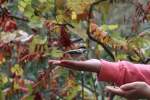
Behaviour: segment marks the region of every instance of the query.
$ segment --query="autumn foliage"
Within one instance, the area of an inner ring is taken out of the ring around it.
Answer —
[[[52,65],[48,65],[48,59],[84,60],[93,58],[102,59],[107,59],[113,61],[127,60],[136,63],[143,63],[145,64],[149,63],[150,51],[150,40],[149,42],[150,34],[149,26],[150,18],[150,1],[139,2],[135,0],[135,2],[130,2],[130,0],[84,0],[9,0],[0,0],[0,100],[49,100],[49,98],[52,100],[98,100],[98,97],[107,98],[102,88],[104,84],[102,85],[97,82],[95,77],[91,73],[79,72]],[[121,11],[121,9],[125,9],[130,7],[130,10],[125,11]]]

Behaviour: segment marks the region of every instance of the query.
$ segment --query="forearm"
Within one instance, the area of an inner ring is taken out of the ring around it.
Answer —
[[[68,68],[80,71],[85,71],[98,73],[98,77],[100,81],[111,82],[115,83],[120,86],[121,85],[126,84],[124,83],[129,83],[138,81],[145,82],[149,84],[150,84],[150,77],[149,79],[150,73],[150,65],[148,65],[134,64],[126,61],[116,62],[109,62],[104,60],[90,59],[92,60],[83,61],[79,61],[61,60],[49,60],[49,64],[53,64],[62,66]]]
[[[98,77],[100,81],[113,82],[117,84],[118,86],[128,83],[139,81],[148,83],[150,86],[150,77],[149,79],[150,73],[150,65],[136,64],[131,63],[126,61],[116,62],[110,62],[103,60],[101,60],[101,67],[100,71],[98,75]]]

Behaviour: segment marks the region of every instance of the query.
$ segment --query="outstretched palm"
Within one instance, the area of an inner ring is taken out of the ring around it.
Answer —
[[[58,65],[72,69],[82,71],[95,72],[99,72],[100,65],[100,61],[95,59],[91,59],[91,60],[82,61],[78,61],[64,60],[49,60],[49,64]]]

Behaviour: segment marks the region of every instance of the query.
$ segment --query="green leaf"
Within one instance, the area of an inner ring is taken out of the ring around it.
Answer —
[[[98,10],[99,8],[102,14],[102,23],[105,24],[109,14],[110,8],[110,2],[109,4],[108,0],[107,0],[103,2],[99,5],[98,6]]]
[[[34,96],[29,96],[28,98],[27,96],[27,100],[34,100]]]
[[[47,37],[45,36],[37,35],[35,36],[34,36],[31,43],[29,44],[29,48],[30,52],[34,52],[36,45],[45,45],[43,44],[47,43]]]
[[[55,58],[58,58],[63,56],[63,52],[62,51],[57,49],[57,48],[54,47],[54,49],[53,47],[50,53],[50,57],[51,56]]]
[[[18,9],[22,12],[24,12],[25,9],[23,9],[25,8],[20,5],[18,5]]]
[[[25,10],[24,15],[30,19],[33,15],[33,12],[27,11],[26,12]]]
[[[19,5],[24,8],[27,6],[27,3],[23,1],[21,1],[20,0]]]
[[[18,88],[20,87],[19,84],[16,82],[14,82],[13,85],[14,90],[20,89]]]
[[[33,42],[36,44],[45,44],[47,40],[47,37],[46,36],[36,35],[35,37],[34,35]]]
[[[29,5],[25,8],[24,15],[30,19],[33,15],[34,17],[34,9]]]
[[[2,90],[0,88],[0,100],[4,100],[4,96]]]
[[[0,73],[0,84],[1,86],[7,83],[8,81],[8,76],[7,78],[6,74],[2,73]]]
[[[117,25],[105,25],[105,24],[101,26],[104,31],[109,30],[113,31],[114,30],[118,29],[119,27],[119,25],[115,24]]]
[[[119,53],[116,57],[117,60],[126,60],[127,59],[127,55],[122,53]]]
[[[40,4],[41,3],[47,2],[47,0],[39,0]]]
[[[33,0],[23,0],[27,3],[29,3]]]
[[[81,23],[77,25],[75,26],[77,27],[73,28],[68,27],[68,28],[72,33],[77,35],[81,37],[83,40],[87,40],[88,39],[88,35],[87,37],[86,31]]]
[[[42,28],[43,26],[43,24],[44,22],[40,20],[40,18],[36,16],[32,16],[34,17],[30,18],[30,22],[27,24],[32,28]]]
[[[29,84],[28,87],[29,93],[32,93],[33,92],[33,88],[31,84]]]
[[[69,94],[70,95],[66,97],[66,100],[71,100],[75,97],[78,92],[80,92],[80,90],[81,90],[79,85],[78,85],[76,86],[75,86],[71,88],[68,90]]]

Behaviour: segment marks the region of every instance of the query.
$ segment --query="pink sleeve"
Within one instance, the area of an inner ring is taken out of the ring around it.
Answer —
[[[98,75],[98,78],[100,81],[113,82],[120,86],[121,85],[127,83],[138,81],[143,81],[149,84],[150,86],[150,65],[138,64],[134,64],[126,61],[114,62],[110,62],[103,60],[101,60],[100,71]]]

